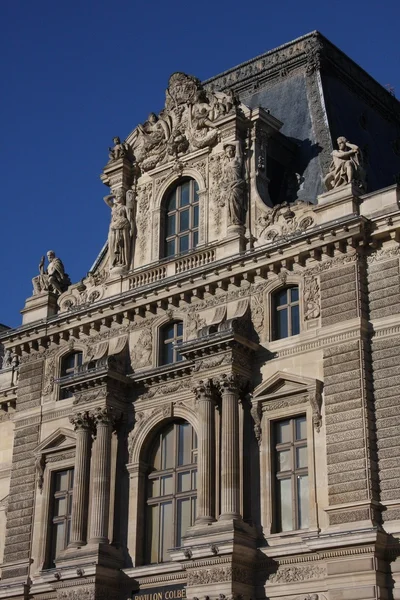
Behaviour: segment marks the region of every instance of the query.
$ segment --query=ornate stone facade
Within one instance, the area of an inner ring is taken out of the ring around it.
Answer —
[[[34,277],[34,293],[22,309],[23,325],[15,329],[0,328],[1,363],[0,374],[0,599],[118,600],[227,599],[358,600],[394,597],[399,584],[400,493],[398,403],[400,328],[400,191],[386,178],[400,170],[396,153],[389,159],[382,149],[361,161],[367,109],[374,112],[375,123],[385,121],[377,145],[389,130],[388,149],[398,137],[399,108],[389,95],[320,35],[315,32],[204,83],[190,75],[175,72],[169,79],[164,108],[136,127],[124,142],[116,136],[101,177],[109,191],[104,200],[111,211],[108,241],[87,277],[71,285],[62,262],[51,253],[49,266]],[[336,103],[329,107],[330,131],[325,107],[330,103],[332,78],[359,102],[363,118],[349,111],[345,121],[357,123],[351,131],[337,131]],[[309,130],[294,129],[288,101],[303,102],[310,123]],[[353,141],[339,137],[336,151],[331,139],[340,132]],[[190,447],[181,444],[190,430]]]

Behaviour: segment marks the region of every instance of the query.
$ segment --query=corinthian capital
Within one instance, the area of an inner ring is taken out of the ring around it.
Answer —
[[[210,379],[204,380],[199,380],[192,388],[197,400],[206,400],[212,398],[212,383]]]
[[[91,429],[93,426],[93,419],[91,415],[87,410],[83,412],[79,412],[69,417],[69,421],[74,427],[74,431],[85,429]]]
[[[238,393],[242,391],[246,386],[246,382],[245,378],[237,374],[233,373],[228,374],[224,373],[216,379],[214,383],[221,393],[228,392],[234,393]]]
[[[92,417],[94,422],[96,426],[101,425],[114,425],[115,421],[115,416],[111,408],[107,407],[97,407],[92,413]]]

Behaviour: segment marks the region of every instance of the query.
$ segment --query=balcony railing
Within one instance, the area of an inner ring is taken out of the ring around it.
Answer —
[[[209,249],[198,253],[186,256],[181,258],[175,262],[175,274],[179,274],[208,264],[215,260],[215,249]]]

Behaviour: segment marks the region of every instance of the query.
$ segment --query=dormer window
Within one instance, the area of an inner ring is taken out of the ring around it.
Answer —
[[[198,243],[199,215],[199,208],[198,185],[196,181],[192,179],[187,178],[179,181],[167,194],[165,201],[164,257],[169,257],[186,252],[196,247]]]

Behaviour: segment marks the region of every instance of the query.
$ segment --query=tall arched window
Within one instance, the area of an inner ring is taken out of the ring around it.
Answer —
[[[194,524],[196,512],[197,482],[197,437],[195,431],[189,423],[182,420],[169,425],[159,433],[152,448],[150,468],[148,477],[145,554],[147,563],[157,563],[170,561],[169,549],[182,546],[182,538],[188,527]]]
[[[185,252],[196,247],[198,243],[199,213],[198,183],[192,179],[187,178],[181,180],[169,191],[165,200],[165,221],[164,244],[164,257],[170,257]]]
[[[272,324],[273,334],[272,339],[276,340],[299,334],[300,330],[299,294],[299,288],[295,286],[280,289],[274,293],[272,299]]]
[[[68,398],[73,397],[73,393],[70,389],[67,384],[68,382],[67,378],[77,372],[83,361],[83,353],[79,351],[73,352],[63,357],[61,361],[61,366],[60,375],[61,379],[65,378],[64,381],[60,382],[60,399],[64,399]]]
[[[165,365],[181,361],[182,357],[179,352],[177,347],[183,340],[183,325],[182,321],[175,321],[167,324],[160,329],[160,348],[159,365]]]

